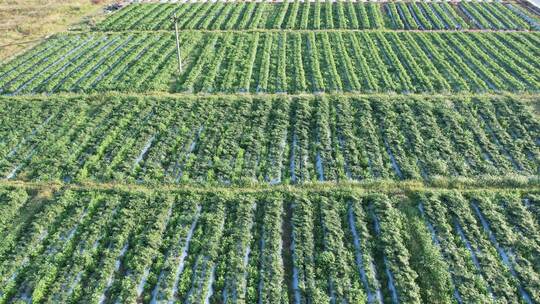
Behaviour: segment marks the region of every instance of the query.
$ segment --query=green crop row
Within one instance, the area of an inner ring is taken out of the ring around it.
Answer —
[[[540,195],[539,191],[495,190],[488,191],[418,190],[410,192],[367,192],[363,190],[336,187],[331,190],[202,191],[188,190],[151,191],[87,188],[61,189],[47,194],[38,189],[2,186],[0,190],[1,211],[0,226],[0,303],[9,303],[31,299],[33,303],[86,302],[158,303],[179,301],[185,303],[319,303],[336,302],[479,303],[539,301],[540,276]]]
[[[291,93],[304,92],[437,92],[540,91],[540,85],[538,60],[540,36],[535,33],[403,33],[381,32],[362,33],[345,32],[314,32],[194,33],[182,33],[180,41],[184,70],[178,77],[174,35],[163,33],[158,34],[142,33],[60,35],[53,38],[8,63],[0,68],[0,93],[14,95],[33,93],[126,91],[131,92],[167,91],[176,92],[226,92],[230,93],[247,92]]]
[[[54,97],[40,99],[2,98],[0,110],[0,174],[2,178],[25,180],[80,181],[90,180],[103,181],[236,184],[243,183],[294,183],[312,181],[360,180],[378,178],[401,179],[427,179],[438,176],[501,176],[512,174],[531,176],[539,173],[540,155],[540,127],[537,116],[529,104],[510,97],[404,97],[392,96],[354,97],[326,95],[315,97],[287,97],[283,96],[253,97],[144,97],[108,95],[66,98]]]
[[[533,13],[518,5],[497,3],[479,2],[471,3],[464,1],[457,4],[417,1],[378,3],[355,1],[322,1],[308,2],[299,0],[292,2],[286,1],[277,3],[263,2],[208,2],[173,4],[132,4],[112,15],[96,26],[96,30],[109,31],[148,30],[168,30],[173,28],[171,18],[175,12],[180,19],[179,28],[183,30],[242,30],[265,29],[405,29],[437,30],[450,29],[454,30],[469,29],[518,30],[540,29],[540,22]]]

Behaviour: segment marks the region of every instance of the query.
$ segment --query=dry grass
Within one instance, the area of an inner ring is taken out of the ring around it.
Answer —
[[[101,8],[104,4],[94,4],[92,0],[0,0],[0,47],[0,63],[6,60],[39,42],[34,40],[41,39],[55,33],[66,30],[72,25],[86,23],[92,23],[95,19],[100,17]],[[11,45],[10,44],[25,42],[27,41],[35,41],[30,43]],[[114,2],[110,0],[104,2]]]

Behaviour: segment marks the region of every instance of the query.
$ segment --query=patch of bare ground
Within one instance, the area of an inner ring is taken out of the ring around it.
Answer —
[[[37,0],[4,0],[0,2],[0,64],[8,60],[14,56],[35,45],[52,34],[67,30],[71,27],[82,28],[89,26],[101,19],[104,14],[103,9],[104,5],[115,1],[113,0]]]

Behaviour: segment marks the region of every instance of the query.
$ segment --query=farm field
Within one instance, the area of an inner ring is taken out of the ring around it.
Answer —
[[[178,26],[184,30],[244,30],[267,29],[389,29],[430,30],[463,30],[470,29],[493,30],[540,30],[540,19],[516,3],[486,2],[472,2],[462,1],[457,3],[416,1],[375,3],[344,1],[327,1],[305,2],[296,1],[275,3],[261,2],[209,2],[193,4],[144,4],[132,5],[97,25],[95,29],[107,31],[146,30],[169,30],[173,25],[169,17],[175,13],[182,19]]]
[[[8,302],[32,300],[46,303],[71,302],[133,302],[156,303],[168,302],[205,303],[241,302],[251,303],[362,302],[450,303],[459,300],[465,303],[498,301],[519,302],[539,302],[540,274],[540,192],[536,190],[429,190],[374,192],[356,189],[288,190],[283,189],[242,191],[215,190],[205,191],[173,190],[168,191],[67,188],[40,197],[39,190],[16,186],[1,186],[0,198],[3,202],[0,229],[3,240],[0,244],[1,301]]]
[[[68,181],[77,180],[159,182],[174,183],[184,182],[229,184],[254,183],[299,183],[309,181],[360,180],[378,178],[401,179],[425,179],[435,176],[474,176],[537,175],[540,171],[540,123],[531,109],[538,100],[479,96],[455,98],[418,96],[414,97],[367,96],[362,98],[336,95],[284,97],[257,97],[237,96],[209,97],[155,97],[110,95],[103,97],[25,98],[0,100],[5,105],[0,111],[0,136],[2,143],[0,150],[0,175],[6,179]]]
[[[180,77],[176,76],[177,66],[174,34],[166,33],[151,33],[129,32],[117,34],[90,33],[58,35],[0,68],[0,93],[11,95],[62,92],[104,92],[108,91],[141,92],[170,91],[175,92],[237,93],[241,92],[264,93],[333,92],[396,92],[400,93],[423,92],[538,92],[540,88],[540,64],[537,59],[540,54],[540,33],[454,33],[362,32],[339,31],[328,32],[182,33],[180,39],[185,69]]]
[[[101,4],[99,23],[88,19],[52,36],[0,65],[0,304],[68,303],[201,304],[250,303],[267,304],[540,303],[540,34],[540,9],[525,1],[279,1],[273,2],[166,1],[124,2],[110,6]],[[171,18],[176,12],[178,19],[178,41]]]

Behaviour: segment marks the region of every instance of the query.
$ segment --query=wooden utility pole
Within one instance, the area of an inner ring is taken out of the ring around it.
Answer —
[[[181,74],[183,71],[181,57],[180,44],[179,40],[178,23],[178,18],[176,13],[175,13],[172,19],[174,23],[175,28],[176,42],[177,53],[178,61],[179,74]]]

